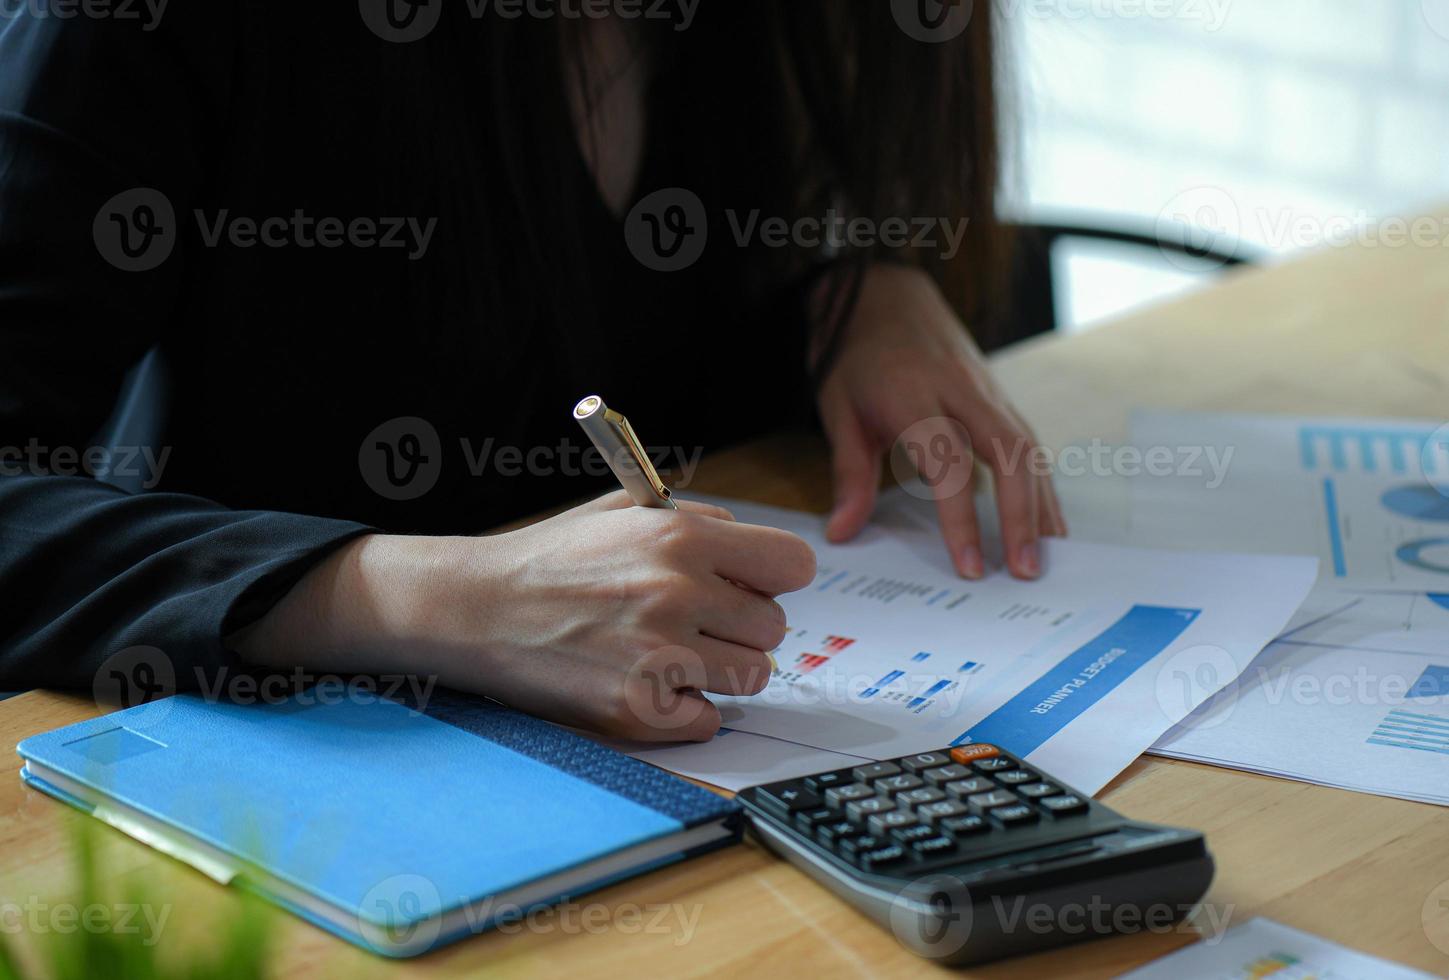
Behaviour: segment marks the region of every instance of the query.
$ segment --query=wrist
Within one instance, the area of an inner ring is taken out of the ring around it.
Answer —
[[[422,668],[412,660],[427,649],[429,610],[440,606],[437,593],[449,578],[445,572],[456,552],[455,539],[371,534],[349,543],[308,572],[267,615],[251,627],[232,638],[231,647],[249,664],[364,673],[403,668],[411,672]]]

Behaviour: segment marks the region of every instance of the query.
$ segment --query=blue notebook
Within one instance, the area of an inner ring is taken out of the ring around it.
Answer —
[[[403,704],[321,684],[281,704],[233,705],[182,695],[108,715],[25,740],[18,745],[26,782],[225,882],[253,890],[339,936],[387,956],[411,956],[488,928],[511,917],[740,839],[737,804],[542,721],[476,699],[438,691],[421,713]]]

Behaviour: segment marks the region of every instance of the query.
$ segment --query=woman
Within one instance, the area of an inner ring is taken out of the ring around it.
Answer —
[[[582,16],[578,5],[381,2],[276,5],[254,0],[216,1],[62,19],[26,4],[0,26],[0,445],[18,448],[0,478],[0,686],[90,687],[123,650],[155,647],[183,689],[240,666],[424,674],[558,720],[637,738],[708,738],[720,719],[695,691],[757,693],[785,624],[775,596],[807,585],[815,564],[803,541],[694,505],[682,516],[625,507],[617,493],[510,535],[461,537],[607,486],[567,459],[579,438],[567,410],[586,391],[604,392],[682,456],[760,433],[796,412],[816,410],[832,447],[837,499],[828,534],[845,542],[869,520],[883,451],[915,424],[965,466],[968,439],[994,470],[1010,569],[1021,578],[1038,574],[1038,536],[1065,532],[1050,484],[1018,467],[1031,434],[1001,395],[938,285],[943,241],[890,242],[887,218],[969,219],[962,244],[983,297],[991,261],[995,146],[989,24],[985,5],[956,37],[922,36],[899,19],[918,5],[809,0],[623,4],[609,17]],[[154,347],[171,367],[168,424],[142,493],[130,495],[86,476],[97,438],[127,370]],[[684,657],[673,675],[690,720],[656,729],[629,710],[631,684]],[[945,541],[961,575],[983,574],[971,496],[961,492],[938,502]],[[826,242],[771,238],[760,220],[848,215],[857,231]]]

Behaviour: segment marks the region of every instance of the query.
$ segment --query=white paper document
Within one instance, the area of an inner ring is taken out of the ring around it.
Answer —
[[[1449,804],[1449,651],[1430,655],[1279,642],[1269,647],[1238,679],[1157,741],[1153,754],[1248,770],[1341,788],[1437,804]]]
[[[1268,919],[1256,918],[1229,930],[1218,938],[1195,943],[1136,970],[1123,974],[1120,980],[1255,980],[1271,977],[1275,980],[1426,980],[1433,975],[1357,951]]]
[[[1374,651],[1421,654],[1449,658],[1449,595],[1440,593],[1338,592],[1316,589],[1282,638],[1293,642]]]
[[[1285,625],[1316,579],[1313,558],[1170,553],[1071,541],[1046,542],[1044,579],[1026,584],[999,571],[980,583],[955,576],[937,531],[889,505],[857,542],[837,547],[825,542],[821,517],[734,501],[720,501],[744,521],[784,528],[802,536],[818,553],[818,575],[810,588],[782,598],[791,632],[773,656],[778,666],[766,690],[753,698],[715,697],[730,733],[709,745],[646,750],[639,755],[658,765],[719,784],[723,775],[735,786],[832,767],[803,754],[795,767],[790,755],[818,749],[853,759],[886,758],[973,740],[996,742],[1091,793],[1099,790],[1167,729],[1238,674]],[[751,735],[788,743],[791,749],[752,740]],[[744,773],[756,752],[761,759],[757,773]]]
[[[1133,442],[1144,455],[1154,446],[1198,446],[1230,460],[1219,486],[1159,473],[1133,477],[1131,541],[1165,546],[1293,551],[1322,557],[1320,581],[1281,637],[1232,686],[1165,735],[1151,750],[1155,753],[1365,792],[1443,804],[1449,803],[1449,594],[1449,430],[1430,422],[1322,419],[1140,412],[1133,418]]]
[[[1148,460],[1156,450],[1163,460],[1185,448],[1225,459],[1224,471],[1211,479],[1148,466],[1131,480],[1130,542],[1143,546],[1319,555],[1323,580],[1341,586],[1449,593],[1449,427],[1435,422],[1325,419],[1139,411],[1132,419],[1132,443]]]

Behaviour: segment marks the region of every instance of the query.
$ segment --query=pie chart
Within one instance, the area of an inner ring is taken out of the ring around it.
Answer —
[[[1404,517],[1418,521],[1449,522],[1449,497],[1430,485],[1422,484],[1395,488],[1384,493],[1380,501],[1385,508]]]

